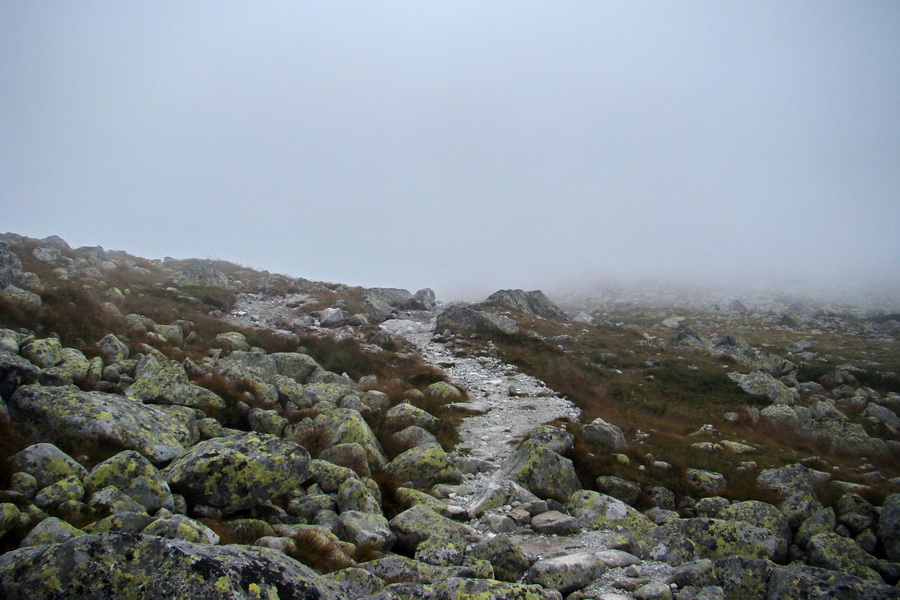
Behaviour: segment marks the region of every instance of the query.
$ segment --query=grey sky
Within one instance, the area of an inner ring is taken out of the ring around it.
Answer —
[[[576,278],[663,276],[717,279],[806,277],[897,281],[900,276],[900,5],[897,1],[614,2],[57,2],[0,0],[0,229],[38,237],[57,233],[74,245],[100,245],[149,257],[216,257],[292,275],[354,284],[436,288],[440,297],[483,294],[504,287],[547,287]]]

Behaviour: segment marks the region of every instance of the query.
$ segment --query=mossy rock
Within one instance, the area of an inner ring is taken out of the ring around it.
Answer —
[[[265,503],[300,486],[307,478],[310,459],[307,451],[297,444],[266,434],[249,432],[207,440],[196,445],[186,454],[167,467],[162,473],[173,492],[183,495],[190,503],[212,506],[229,514]]]
[[[456,387],[451,384],[444,382],[436,382],[429,385],[425,390],[425,395],[429,397],[448,402],[453,402],[460,401],[463,397],[463,393]]]
[[[626,531],[638,536],[655,527],[652,521],[635,509],[614,497],[587,490],[581,490],[572,495],[566,507],[570,515],[576,518],[583,529],[621,531]]]
[[[175,540],[179,540],[202,544],[218,544],[220,537],[214,531],[204,524],[182,515],[171,515],[154,520],[144,528],[142,533]]]
[[[704,558],[714,560],[728,556],[740,556],[748,558],[771,560],[777,556],[779,543],[774,534],[767,530],[742,521],[726,521],[719,519],[691,518],[693,519],[678,519],[657,527],[647,532],[636,541],[635,554],[646,559],[654,558],[656,549],[689,540],[696,546],[697,555],[690,560]]]
[[[36,339],[21,347],[20,352],[22,356],[33,364],[43,369],[47,369],[55,366],[59,364],[63,361],[63,347],[58,339],[51,337],[43,339]]]
[[[97,465],[85,479],[85,486],[89,494],[96,492],[108,486],[114,486],[138,502],[149,513],[153,513],[163,506],[171,495],[168,484],[158,470],[142,455],[134,451],[124,451]]]
[[[434,427],[438,421],[436,417],[425,411],[409,403],[401,403],[387,410],[384,426],[390,430],[398,431],[413,426],[429,429]]]
[[[573,493],[582,488],[571,461],[537,441],[529,439],[525,441],[503,465],[501,469],[504,476],[518,483],[542,499],[553,499],[563,503],[567,502]]]
[[[34,499],[34,504],[44,510],[71,500],[79,501],[83,499],[85,494],[85,489],[78,477],[74,475],[55,482],[44,488],[38,492]]]
[[[151,358],[142,363],[136,374],[136,381],[126,390],[126,396],[151,404],[162,404],[195,407],[205,410],[221,410],[227,407],[223,399],[206,389],[191,383],[183,365],[174,361],[158,361]]]
[[[362,547],[379,552],[386,552],[391,550],[396,541],[396,536],[391,529],[387,520],[382,514],[349,510],[341,513],[334,528],[334,532],[340,539],[352,543],[358,548]]]
[[[896,600],[900,595],[896,587],[831,570],[808,566],[793,565],[776,568],[769,579],[767,600],[806,600],[814,598],[826,598],[838,600]]]
[[[545,588],[539,585],[513,583],[494,580],[452,577],[435,583],[432,587],[432,592],[434,600],[561,600],[562,597],[558,591]]]
[[[462,475],[458,468],[453,464],[440,445],[436,444],[417,446],[400,454],[385,467],[388,473],[393,475],[403,482],[410,482],[413,486],[421,488],[430,488],[442,483],[455,484],[462,482]]]
[[[464,524],[454,521],[437,513],[422,505],[417,505],[399,514],[390,521],[390,527],[397,537],[397,545],[401,552],[413,553],[422,541],[432,538],[437,538],[449,546],[455,546],[463,551],[473,538],[473,531]]]
[[[468,555],[477,558],[486,560],[493,565],[494,577],[499,580],[509,582],[518,582],[527,571],[531,564],[521,547],[506,535],[501,534],[492,538],[479,542],[469,550]]]
[[[777,548],[772,560],[780,563],[786,560],[789,546],[791,542],[791,530],[787,520],[778,508],[768,503],[757,501],[746,501],[732,504],[726,507],[718,513],[717,518],[730,521],[742,521],[767,530],[773,533],[778,543]]]
[[[290,352],[272,353],[271,356],[275,361],[277,373],[290,378],[300,384],[305,384],[313,373],[318,370],[322,370],[322,368],[316,360],[306,354]]]
[[[151,600],[224,598],[254,600],[273,598],[284,600],[339,600],[344,596],[317,573],[280,552],[264,548],[241,546],[213,546],[138,534],[111,533],[84,536],[56,545],[16,550],[0,556],[0,595],[9,600],[24,600],[34,598],[54,598],[61,600],[114,598]]]
[[[865,579],[881,583],[883,580],[876,570],[877,562],[875,558],[866,552],[852,539],[843,537],[835,533],[829,532],[815,535],[809,541],[807,545],[807,551],[809,563],[814,566],[842,572]]]
[[[38,443],[27,447],[9,458],[10,464],[15,472],[27,473],[35,478],[36,487],[40,489],[67,477],[74,476],[81,480],[88,474],[87,470],[79,463],[51,443]]]
[[[34,546],[40,546],[53,545],[73,539],[73,538],[85,535],[83,531],[64,521],[55,517],[50,517],[43,520],[34,527],[22,541],[21,546],[23,548]],[[2,571],[2,559],[9,555],[4,555],[0,557],[0,571]],[[0,586],[0,591],[2,591],[2,586]]]
[[[85,392],[67,387],[46,387],[30,385],[19,388],[14,394],[9,404],[10,415],[25,434],[52,442],[64,450],[99,454],[131,449],[140,452],[154,464],[164,464],[185,453],[185,444],[190,443],[191,431],[179,420],[149,406],[121,396],[99,392]]]

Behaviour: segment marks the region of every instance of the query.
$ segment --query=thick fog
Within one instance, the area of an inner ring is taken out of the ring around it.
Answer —
[[[0,228],[35,237],[58,234],[72,245],[98,245],[152,258],[214,257],[296,276],[368,286],[433,287],[441,298],[479,297],[498,288],[550,288],[578,281],[664,279],[735,284],[797,280],[821,283],[894,285],[900,278],[900,6],[896,1],[612,2],[65,2],[0,0]]]

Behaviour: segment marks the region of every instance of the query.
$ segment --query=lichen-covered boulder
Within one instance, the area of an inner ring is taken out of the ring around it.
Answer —
[[[270,355],[275,362],[277,373],[290,378],[300,384],[305,384],[313,373],[318,370],[323,370],[317,361],[304,353],[286,352],[280,353],[274,353]]]
[[[97,343],[98,348],[106,358],[108,363],[116,363],[126,360],[129,356],[130,352],[128,346],[121,340],[113,334],[108,334]]]
[[[682,540],[690,540],[696,547],[698,554],[695,558],[707,558],[714,560],[727,556],[741,556],[749,558],[773,560],[778,551],[779,543],[774,534],[767,530],[742,521],[726,521],[719,519],[693,518],[675,520],[648,531],[638,539],[635,545],[635,554],[645,559],[651,559],[656,556],[659,548],[678,543]]]
[[[36,488],[40,489],[67,477],[75,476],[82,481],[88,473],[83,466],[51,443],[39,443],[27,447],[9,458],[10,465],[14,471],[26,473],[34,477],[36,481]]]
[[[390,526],[397,538],[397,547],[402,552],[413,553],[420,543],[431,538],[437,538],[447,546],[454,546],[463,550],[473,538],[473,531],[465,525],[443,516],[422,505],[417,505],[399,514],[390,521]]]
[[[179,540],[202,544],[217,544],[221,537],[204,524],[182,515],[169,515],[155,520],[146,526],[141,532],[147,535],[152,535],[175,540]]]
[[[475,332],[512,335],[518,331],[518,324],[510,318],[488,312],[479,311],[466,307],[455,305],[449,305],[436,318],[436,331],[443,331],[448,329],[452,331]]]
[[[879,537],[882,541],[888,559],[894,562],[900,562],[900,494],[892,494],[885,501],[882,508],[877,527]]]
[[[442,483],[455,484],[462,482],[462,475],[458,468],[453,464],[439,444],[431,444],[412,448],[400,454],[385,467],[386,471],[396,477],[402,482],[410,482],[414,487],[429,488]]]
[[[550,425],[541,425],[527,432],[525,439],[532,441],[537,445],[562,455],[565,455],[573,449],[575,440],[573,435],[569,433],[563,428]]]
[[[738,600],[753,600],[765,597],[769,579],[777,564],[768,560],[747,558],[738,556],[730,556],[716,560],[713,569],[713,575],[718,585],[727,590],[729,599]]]
[[[812,477],[809,469],[804,465],[798,463],[781,467],[764,470],[757,478],[758,485],[776,492],[783,498],[778,505],[779,510],[784,514],[789,524],[793,528],[798,527],[815,512],[823,508],[815,494]]]
[[[187,268],[175,275],[174,280],[175,285],[182,287],[214,287],[229,288],[228,277],[218,270],[211,262],[190,265]]]
[[[425,411],[409,403],[401,403],[387,410],[385,418],[385,425],[388,429],[395,430],[401,430],[411,426],[420,427],[426,429],[432,428],[437,422],[437,418]]]
[[[369,490],[368,486],[362,481],[356,478],[347,478],[340,486],[337,493],[336,500],[338,506],[341,512],[352,511],[357,511],[377,514],[381,514],[381,507],[376,499]]]
[[[2,538],[16,527],[20,523],[21,512],[15,504],[6,502],[8,503],[0,503],[0,538]]]
[[[153,536],[127,533],[82,536],[61,544],[16,550],[0,556],[0,596],[10,600],[38,598],[74,599],[139,598],[150,600],[227,598],[253,600],[276,598],[283,600],[340,600],[344,597],[317,573],[280,552],[258,547],[199,544]]]
[[[607,422],[601,418],[597,418],[593,422],[582,427],[582,433],[585,440],[591,445],[595,452],[624,452],[626,448],[626,441],[621,429],[617,426]]]
[[[18,355],[5,352],[0,352],[0,398],[8,401],[15,390],[22,386],[36,382],[40,374],[40,369],[32,363]]]
[[[59,364],[63,361],[63,348],[60,342],[57,338],[51,337],[43,339],[36,339],[22,346],[20,350],[21,355],[32,363],[43,369],[53,367]]]
[[[316,484],[326,493],[335,493],[346,480],[352,478],[357,478],[357,474],[350,468],[333,464],[330,462],[320,459],[312,459],[309,465],[309,479]]]
[[[84,479],[85,487],[89,494],[99,491],[108,486],[113,486],[126,494],[139,503],[149,513],[153,513],[163,506],[170,498],[171,494],[168,484],[157,469],[142,455],[134,451],[124,451],[96,465]]]
[[[179,405],[199,408],[203,410],[221,410],[227,407],[223,399],[206,389],[191,383],[183,365],[174,361],[158,361],[150,357],[137,368],[135,382],[126,390],[126,396],[151,404]]]
[[[808,566],[792,565],[776,568],[769,579],[767,600],[807,600],[815,598],[828,598],[834,600],[895,600],[900,598],[900,593],[896,587],[831,570]]]
[[[342,540],[352,543],[358,547],[381,552],[390,551],[396,541],[396,536],[390,528],[388,521],[382,514],[350,510],[341,513],[334,528],[335,534]]]
[[[288,420],[280,415],[278,411],[269,409],[253,408],[248,415],[248,420],[251,430],[280,437],[288,424]]]
[[[561,594],[555,590],[547,589],[537,585],[505,582],[489,579],[480,579],[451,577],[435,583],[432,587],[432,597],[436,600],[468,600],[476,598],[480,600],[562,600]]]
[[[70,476],[47,486],[38,492],[34,499],[34,505],[43,510],[48,509],[69,501],[81,501],[85,494],[85,489],[78,477],[74,476]]]
[[[563,503],[567,502],[572,494],[582,488],[575,472],[572,461],[534,440],[529,439],[520,445],[516,452],[505,461],[501,468],[503,476],[518,483],[539,497],[545,499],[553,499]]]
[[[460,401],[463,396],[462,392],[456,387],[451,384],[441,381],[430,384],[426,389],[424,393],[428,397],[447,402],[453,402]]]
[[[140,452],[154,464],[164,464],[183,454],[191,434],[188,428],[177,419],[142,403],[121,396],[99,392],[84,392],[66,387],[46,387],[31,385],[18,388],[9,403],[9,414],[25,433],[53,443],[65,450],[79,450],[118,451],[130,449]]]
[[[614,497],[587,490],[581,490],[572,495],[566,507],[570,515],[576,518],[583,529],[621,531],[626,531],[638,536],[655,527],[652,521],[635,509]]]
[[[55,517],[50,517],[43,520],[34,527],[22,541],[21,547],[42,546],[53,545],[84,535],[83,531],[64,521]],[[3,559],[9,554],[0,556],[0,582],[2,581],[2,571]],[[0,583],[0,593],[3,591],[2,583]],[[6,597],[1,593],[0,597]]]
[[[162,473],[173,492],[181,494],[191,503],[211,506],[228,514],[269,502],[273,498],[297,488],[306,480],[310,460],[309,453],[299,445],[270,435],[248,432],[203,441],[191,448],[188,452],[164,469]]]
[[[780,404],[791,405],[795,403],[797,399],[797,393],[783,383],[764,371],[755,371],[749,374],[744,375],[737,373],[729,373],[729,377],[738,383],[740,388],[748,394],[767,397],[774,404]]]
[[[886,453],[887,449],[883,440],[870,437],[862,425],[850,421],[843,413],[827,402],[819,401],[806,408],[797,409],[800,431],[818,445],[840,455],[858,456],[881,455]]]
[[[743,521],[752,525],[766,529],[774,534],[778,544],[776,552],[773,558],[774,562],[782,562],[786,559],[791,540],[791,530],[786,518],[776,507],[770,504],[758,501],[746,501],[732,504],[726,507],[718,513],[717,518],[730,521]]]
[[[506,535],[501,534],[492,538],[486,539],[476,544],[468,550],[468,555],[477,558],[488,561],[493,567],[495,578],[502,581],[513,582],[518,582],[529,568],[531,563],[526,556],[522,548]]]
[[[875,558],[862,550],[856,542],[851,539],[830,532],[814,535],[807,544],[808,563],[814,566],[847,573],[862,578],[882,583],[884,581],[875,569],[877,562]]]
[[[688,485],[703,494],[715,494],[727,486],[727,480],[722,474],[707,470],[688,468],[685,472],[685,479]]]
[[[531,566],[526,576],[526,582],[534,584],[538,584],[544,587],[557,590],[564,595],[584,587],[593,580],[598,578],[606,571],[606,567],[594,553],[582,552],[574,554],[539,560]]]

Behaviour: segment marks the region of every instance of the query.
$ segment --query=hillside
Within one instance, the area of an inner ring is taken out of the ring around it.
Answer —
[[[63,240],[0,235],[0,597],[279,598],[570,598],[713,598],[900,597],[900,387],[900,314],[777,296],[716,302],[592,296],[552,298],[539,291],[499,290],[479,303],[443,305],[432,293],[311,281],[209,260],[150,260],[98,247],[72,248]]]

